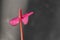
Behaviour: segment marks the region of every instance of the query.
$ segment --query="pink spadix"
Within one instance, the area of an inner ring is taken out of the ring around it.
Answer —
[[[31,12],[27,13],[23,15],[22,16],[22,21],[25,26],[28,22],[28,20],[29,16],[33,14],[35,12]],[[19,18],[17,17],[14,18],[9,21],[9,25],[10,24],[14,26],[16,26],[19,22]]]

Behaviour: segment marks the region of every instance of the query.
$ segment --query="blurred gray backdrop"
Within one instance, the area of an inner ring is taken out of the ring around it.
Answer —
[[[30,11],[34,11],[34,14],[29,17],[29,23],[27,25],[23,25],[24,35],[24,40],[60,40],[60,1],[58,0],[2,0],[1,3],[1,7],[0,5],[1,11],[0,9],[1,14],[0,12],[1,16],[1,23],[0,21],[1,25],[0,28],[1,26],[0,31],[1,31],[0,35],[1,33],[0,40],[20,40],[20,38],[19,33],[20,35],[19,30],[19,24],[15,27],[14,27],[10,25],[8,24],[10,23],[8,23],[10,19],[17,16],[18,14],[18,9],[21,8],[23,9],[23,13],[29,12]],[[26,8],[26,9],[25,10],[25,8]]]

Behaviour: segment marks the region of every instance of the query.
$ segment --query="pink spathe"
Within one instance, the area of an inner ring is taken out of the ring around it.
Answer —
[[[25,14],[22,16],[22,21],[25,26],[28,22],[29,15],[30,16],[35,12],[30,12]],[[15,26],[19,23],[19,18],[17,17],[14,18],[9,21],[9,24]]]

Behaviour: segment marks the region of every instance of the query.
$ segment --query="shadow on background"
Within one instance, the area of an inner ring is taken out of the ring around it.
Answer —
[[[56,40],[57,39],[56,34],[57,29],[56,28],[56,17],[57,7],[56,3],[57,4],[56,0],[30,0],[28,3],[28,10],[27,8],[26,12],[33,11],[34,11],[34,13],[31,17],[30,15],[28,26],[27,24],[24,28],[25,37],[24,35],[25,39],[26,40]]]
[[[0,0],[0,40],[1,38],[1,20],[2,8],[2,0]]]

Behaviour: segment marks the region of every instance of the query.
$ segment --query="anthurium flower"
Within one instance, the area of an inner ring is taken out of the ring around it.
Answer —
[[[28,22],[29,15],[30,16],[35,12],[30,12],[28,13],[27,13],[23,15],[22,16],[22,21],[25,26]],[[9,25],[10,24],[14,26],[16,26],[19,22],[19,18],[17,17],[13,18],[9,21]]]

